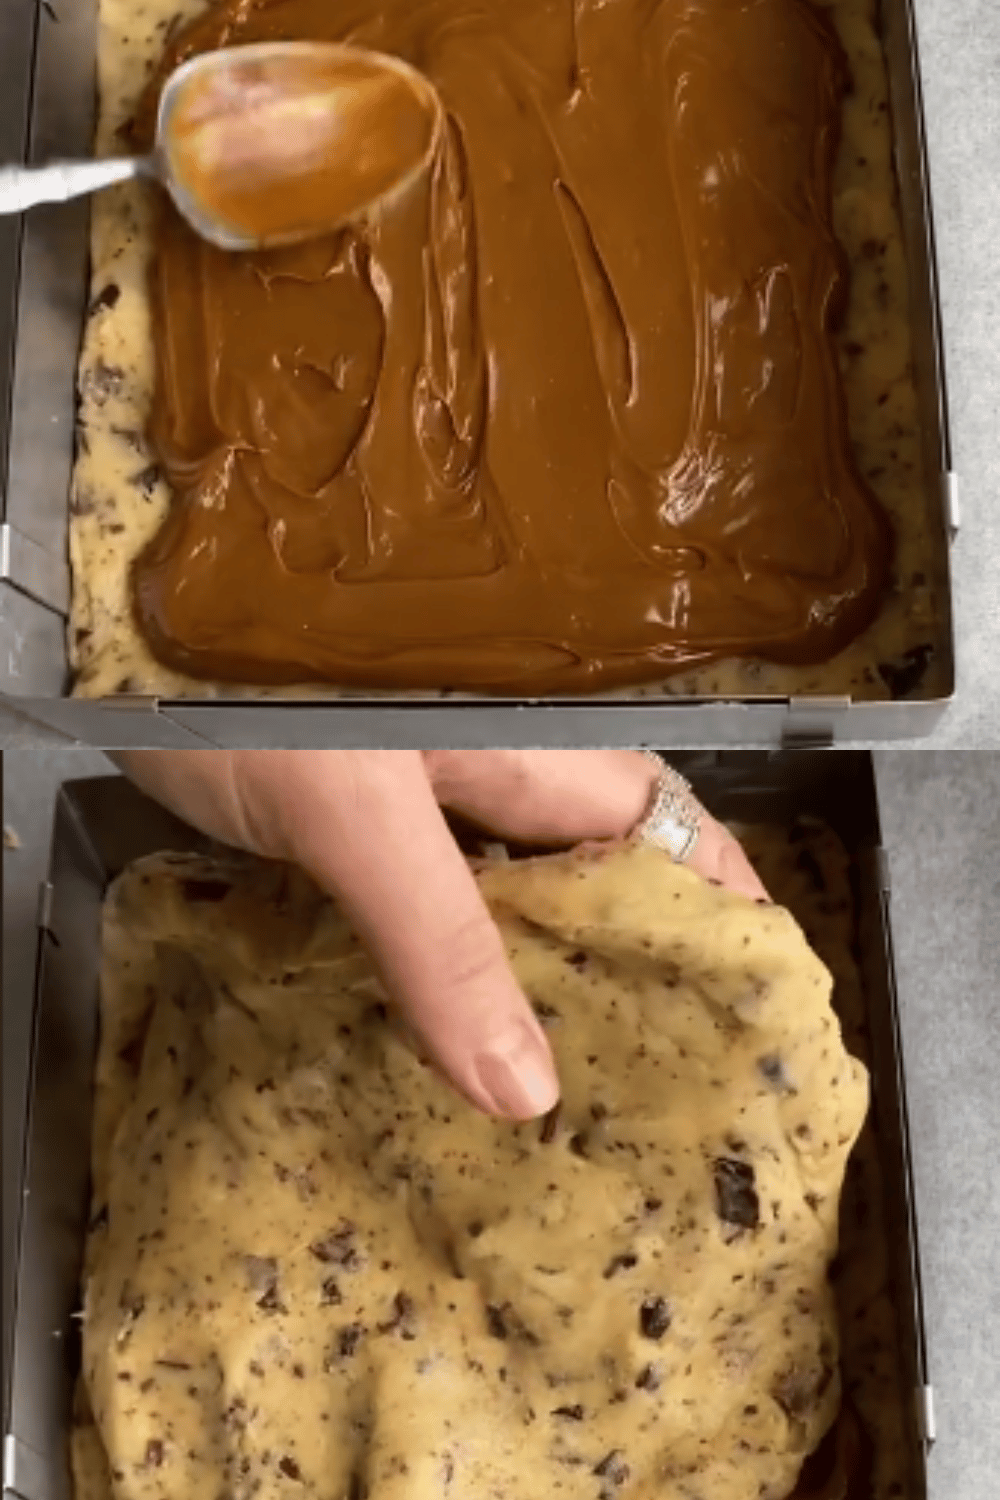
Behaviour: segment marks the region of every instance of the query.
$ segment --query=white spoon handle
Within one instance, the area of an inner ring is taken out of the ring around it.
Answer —
[[[0,168],[0,215],[16,214],[38,204],[67,201],[153,172],[152,160],[146,156],[122,159],[56,162],[40,167],[9,166]]]

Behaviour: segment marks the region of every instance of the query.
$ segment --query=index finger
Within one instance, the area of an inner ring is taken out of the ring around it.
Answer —
[[[450,833],[418,755],[404,752],[372,752],[347,760],[331,757],[328,776],[312,775],[303,795],[287,797],[287,804],[303,811],[287,830],[289,853],[323,886],[334,891],[372,955],[392,994],[449,1079],[474,1103],[489,1113],[524,1119],[548,1112],[560,1097],[556,1071],[545,1035],[509,966],[504,946],[469,868]]]

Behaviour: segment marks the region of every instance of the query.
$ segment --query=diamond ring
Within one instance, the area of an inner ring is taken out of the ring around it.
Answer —
[[[633,837],[663,850],[677,863],[685,862],[691,855],[698,841],[704,811],[687,781],[651,750],[641,750],[642,754],[657,768],[657,778],[645,814],[633,833]]]

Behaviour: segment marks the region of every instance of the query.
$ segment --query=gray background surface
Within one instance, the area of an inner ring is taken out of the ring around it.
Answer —
[[[1000,670],[994,657],[1000,636],[1000,229],[1000,9],[995,0],[916,0],[940,275],[955,466],[961,485],[963,524],[954,557],[959,682],[956,706],[929,744],[961,747],[1000,746]],[[990,1493],[1000,1497],[1000,1472]]]
[[[997,1500],[1000,1495],[1000,1200],[996,1166],[1000,1150],[1000,853],[1000,754],[880,755],[877,764],[885,840],[891,858],[893,923],[912,1129],[932,1376],[937,1395],[939,1441],[931,1459],[931,1500]],[[21,849],[4,853],[4,1063],[18,1065],[26,1045],[26,993],[33,967],[37,885],[46,867],[54,794],[59,781],[109,770],[103,758],[86,751],[11,752],[4,759],[4,817],[23,841]],[[4,1089],[5,1151],[20,1092]]]
[[[958,685],[957,702],[926,747],[1000,747],[1000,669],[993,658],[1000,635],[1000,228],[1000,7],[995,0],[915,0],[924,86],[956,468],[961,484],[963,528],[954,552]],[[0,745],[17,744],[39,732],[0,717]]]

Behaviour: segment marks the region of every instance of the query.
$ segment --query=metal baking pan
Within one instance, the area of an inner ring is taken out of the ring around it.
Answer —
[[[96,701],[69,700],[63,621],[69,595],[67,552],[68,496],[72,468],[76,362],[87,297],[87,205],[36,210],[15,232],[6,224],[0,244],[0,348],[12,350],[9,370],[0,363],[0,472],[6,476],[0,562],[0,707],[97,746],[208,743],[233,746],[400,745],[580,744],[799,745],[916,738],[930,732],[952,700],[954,681],[947,543],[958,521],[948,433],[933,237],[912,0],[882,0],[881,8],[896,138],[896,164],[911,288],[914,359],[931,511],[938,519],[943,593],[950,617],[943,622],[946,686],[941,696],[873,703],[842,697],[523,701],[356,699],[346,702],[110,698]],[[0,101],[0,157],[35,160],[89,152],[94,123],[96,0],[4,0],[0,34],[4,40],[4,93]]]
[[[67,783],[57,798],[51,864],[39,907],[39,958],[34,994],[21,997],[34,1010],[34,1042],[24,1132],[21,1179],[4,1201],[21,1205],[20,1222],[4,1222],[4,1500],[71,1500],[67,1452],[73,1383],[80,1359],[77,1321],[80,1264],[89,1209],[89,1151],[92,1074],[97,1038],[100,909],[106,885],[133,859],[158,850],[205,848],[204,842],[120,778]],[[749,822],[789,822],[799,813],[822,816],[841,837],[852,859],[873,1081],[873,1121],[884,1188],[883,1219],[889,1225],[890,1283],[898,1333],[896,1395],[911,1469],[906,1500],[926,1500],[926,1455],[933,1438],[933,1403],[926,1362],[917,1239],[889,916],[890,901],[871,756],[864,754],[702,752],[672,756],[717,816]]]
[[[0,346],[12,348],[9,404],[0,382],[0,471],[6,478],[0,564],[0,706],[98,747],[208,743],[233,746],[402,745],[578,744],[797,745],[917,738],[931,731],[953,697],[954,677],[948,547],[957,523],[956,488],[951,468],[931,214],[912,0],[881,0],[896,142],[896,166],[911,288],[914,358],[930,507],[939,536],[941,586],[948,617],[942,624],[945,682],[941,696],[872,703],[844,697],[522,701],[357,699],[347,702],[122,698],[88,701],[68,699],[63,619],[69,595],[67,552],[68,498],[72,466],[76,362],[87,297],[87,205],[37,210],[0,244]],[[89,153],[94,124],[96,0],[4,0],[4,90],[0,105],[2,156],[32,160]]]

